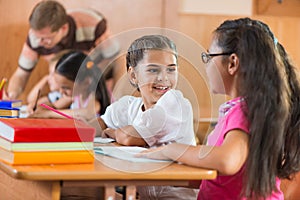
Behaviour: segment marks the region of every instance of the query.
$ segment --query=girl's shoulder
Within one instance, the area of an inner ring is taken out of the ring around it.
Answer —
[[[138,97],[127,95],[124,96],[114,102],[113,104],[115,103],[124,105],[124,106],[128,105],[127,106],[134,104],[141,104],[142,102],[142,98],[140,97]]]
[[[186,105],[190,106],[191,104],[189,100],[183,96],[183,93],[179,90],[172,89],[168,91],[158,100],[157,105],[163,105],[165,104],[170,105],[174,104],[175,105]]]

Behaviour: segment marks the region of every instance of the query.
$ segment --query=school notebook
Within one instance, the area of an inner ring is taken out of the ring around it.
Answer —
[[[96,129],[80,121],[72,119],[39,119],[17,118],[13,119],[0,119],[0,136],[12,142],[93,142]]]
[[[0,107],[12,108],[21,107],[22,105],[22,100],[0,100]]]
[[[136,146],[122,146],[118,147],[112,146],[98,146],[94,147],[95,154],[96,153],[104,155],[109,156],[116,158],[133,162],[173,162],[170,160],[161,160],[145,158],[140,157],[136,157],[135,155],[145,150],[147,150],[147,148],[140,147]]]
[[[45,164],[65,164],[86,163],[90,163],[94,162],[94,158],[93,151],[60,151],[38,152],[13,152],[5,150],[1,148],[0,149],[0,160],[13,165],[24,165]]]

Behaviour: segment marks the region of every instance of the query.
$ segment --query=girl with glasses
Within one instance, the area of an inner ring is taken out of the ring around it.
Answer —
[[[280,188],[280,178],[287,178],[293,176],[300,168],[300,102],[299,98],[300,94],[299,78],[294,68],[291,64],[283,48],[278,42],[265,24],[246,18],[233,20],[228,20],[223,23],[214,31],[212,40],[207,54],[202,54],[203,62],[207,65],[206,69],[208,74],[210,87],[214,93],[225,94],[233,98],[220,106],[220,113],[217,125],[208,137],[206,145],[192,146],[175,143],[144,152],[140,156],[159,159],[172,159],[185,164],[200,167],[216,169],[220,173],[215,180],[203,180],[201,184],[198,199],[284,199],[283,194]],[[229,52],[228,54],[220,55]]]

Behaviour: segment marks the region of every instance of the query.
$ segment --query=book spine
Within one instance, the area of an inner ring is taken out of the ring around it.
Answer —
[[[8,145],[6,145],[0,144],[0,147],[9,151],[16,152],[33,152],[52,151],[69,151],[88,150],[93,150],[93,143],[91,142],[83,142],[79,144],[67,144],[68,142],[61,143],[55,144],[58,142],[55,142],[51,143],[12,143]],[[72,143],[74,142],[69,142]]]
[[[40,130],[30,129],[15,129],[14,137],[12,141],[13,142],[93,142],[95,133],[95,129],[88,129],[80,128],[78,129],[45,129],[38,131]],[[7,139],[9,139],[4,135],[3,137]]]
[[[13,157],[14,157],[12,161],[6,161],[13,165],[18,165],[49,164],[66,164],[93,163],[94,161],[94,156],[93,151],[67,151],[65,152],[17,152],[13,153]]]

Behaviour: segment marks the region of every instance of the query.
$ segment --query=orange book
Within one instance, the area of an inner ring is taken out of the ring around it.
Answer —
[[[13,118],[7,119],[0,119],[0,136],[12,142],[93,142],[95,134],[95,128],[92,127],[80,121],[72,119],[45,119]]]
[[[24,165],[45,164],[67,164],[86,163],[90,163],[94,162],[94,155],[93,150],[87,151],[89,150],[77,151],[54,151],[32,152],[16,152],[8,151],[4,149],[0,148],[0,160],[1,160],[12,165]]]

